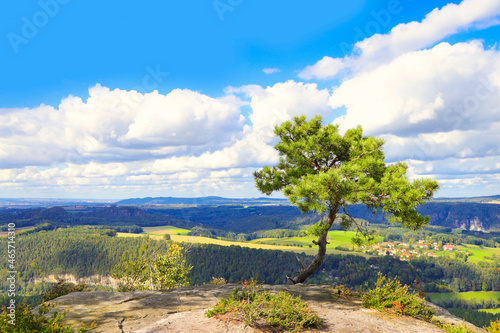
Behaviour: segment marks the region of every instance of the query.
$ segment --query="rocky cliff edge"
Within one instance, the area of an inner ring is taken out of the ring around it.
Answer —
[[[226,297],[238,284],[229,284],[225,285],[207,285],[186,287],[163,291],[107,292],[76,292],[57,298],[51,302],[59,304],[51,311],[69,311],[64,321],[77,327],[88,326],[94,321],[97,325],[91,332],[127,333],[194,332],[208,333],[221,332],[272,332],[263,328],[259,329],[245,326],[242,322],[227,317],[223,319],[205,318],[204,312],[215,305],[220,297]],[[388,313],[382,313],[372,309],[366,309],[361,306],[359,299],[353,298],[334,297],[335,290],[330,286],[282,285],[277,286],[263,285],[264,289],[272,291],[285,290],[296,296],[300,295],[323,320],[323,326],[319,329],[308,330],[308,332],[341,332],[345,333],[364,332],[427,333],[444,331],[433,324],[411,318]],[[433,305],[437,312],[435,316],[436,320],[442,323],[460,325],[464,322],[459,318],[453,316],[443,309]],[[471,324],[465,323],[479,332],[483,331]]]

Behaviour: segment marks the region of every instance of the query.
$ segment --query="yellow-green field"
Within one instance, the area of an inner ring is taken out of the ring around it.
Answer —
[[[141,234],[156,235],[161,235],[161,236],[165,234],[175,235],[179,234],[181,235],[185,235],[191,231],[189,230],[171,226],[159,226],[157,227],[143,227],[143,233]]]
[[[479,300],[486,300],[493,299],[500,300],[500,292],[488,291],[478,291],[474,292],[465,292],[457,293],[453,292],[447,293],[427,293],[431,300],[431,302],[438,300],[457,299],[470,300],[474,299]]]
[[[317,247],[313,245],[310,249],[309,245],[313,239],[312,237],[271,238],[261,239],[250,242],[246,242],[230,241],[197,236],[190,236],[186,235],[190,230],[178,228],[170,226],[162,226],[160,227],[143,227],[144,232],[140,234],[124,233],[118,233],[118,237],[139,237],[147,235],[152,238],[158,239],[162,239],[164,234],[170,234],[172,240],[176,242],[182,242],[206,244],[212,244],[224,246],[230,246],[234,245],[251,248],[273,250],[279,250],[299,253],[303,252],[310,255],[315,255],[317,252]],[[335,250],[334,247],[341,245],[349,247],[350,243],[350,236],[349,232],[345,233],[341,231],[332,231],[330,243],[327,248],[327,254],[348,254],[359,255],[367,258],[372,256],[364,253],[343,251]],[[304,245],[304,247],[296,246],[277,245],[267,244],[264,242],[256,242],[266,240],[270,242],[280,242],[281,244],[292,243],[299,243]]]
[[[493,314],[500,314],[500,309],[480,309],[479,311],[485,312]]]
[[[351,239],[356,233],[352,231],[328,231],[328,242],[331,243],[327,245],[327,249],[333,249],[338,246],[349,248],[353,247],[352,246]],[[309,236],[305,237],[297,237],[275,238],[264,238],[258,239],[251,241],[252,243],[265,244],[301,244],[308,247],[312,242],[312,241],[317,239],[316,237]],[[377,241],[380,242],[384,239],[382,237],[378,237]]]
[[[24,230],[28,230],[34,228],[33,226],[27,226],[25,227],[21,227],[15,228],[15,231],[16,233]],[[8,231],[1,231],[0,233],[0,237],[7,237],[8,235]]]

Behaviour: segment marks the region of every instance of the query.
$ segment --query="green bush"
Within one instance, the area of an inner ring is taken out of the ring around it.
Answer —
[[[193,267],[187,265],[183,247],[175,243],[168,243],[166,253],[156,253],[147,257],[140,249],[140,255],[129,260],[125,260],[114,267],[109,276],[120,280],[118,288],[118,291],[151,290],[165,290],[177,287],[190,285],[187,275]]]
[[[482,327],[489,333],[500,333],[500,319],[499,319],[495,321],[492,321],[488,327]]]
[[[425,302],[417,293],[409,292],[407,285],[402,286],[400,282],[396,278],[390,279],[379,273],[375,288],[369,289],[362,294],[362,298],[363,306],[370,308],[374,308],[380,311],[389,309],[395,312],[395,313],[429,321],[431,320],[434,313],[434,311],[425,305]]]
[[[44,302],[49,301],[61,296],[68,294],[72,292],[79,292],[87,290],[86,284],[80,284],[76,285],[72,283],[65,283],[63,279],[59,279],[57,283],[52,286],[52,288],[46,291],[42,295],[42,301]]]
[[[272,326],[277,326],[292,332],[298,332],[307,327],[317,327],[321,321],[317,314],[310,310],[309,305],[301,300],[300,297],[295,297],[285,291],[280,291],[275,294],[268,292],[257,293],[258,288],[255,284],[255,279],[245,285],[245,289],[240,290],[237,288],[229,294],[227,299],[222,298],[214,308],[206,312],[207,317],[233,312],[243,317],[246,325],[253,325],[261,320]]]
[[[212,277],[212,280],[207,284],[216,285],[223,285],[227,284],[227,280],[223,277],[219,277],[219,278]]]
[[[23,333],[31,332],[44,333],[64,333],[87,332],[89,329],[84,328],[76,329],[61,323],[62,318],[66,315],[66,312],[60,313],[54,312],[52,316],[48,318],[45,316],[55,304],[42,303],[38,311],[38,314],[34,314],[30,306],[23,304],[17,306],[15,310],[15,319],[11,318],[10,313],[6,307],[2,307],[2,312],[0,315],[0,332]]]
[[[462,326],[441,325],[439,325],[437,326],[443,329],[448,333],[476,333],[476,331],[469,328],[464,324],[460,325]]]

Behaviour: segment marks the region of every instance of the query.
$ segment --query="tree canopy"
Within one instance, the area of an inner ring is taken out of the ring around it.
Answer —
[[[439,185],[436,181],[428,179],[409,180],[407,173],[408,166],[401,162],[386,164],[382,139],[373,137],[364,137],[360,126],[346,131],[344,135],[340,135],[338,125],[322,125],[322,117],[318,114],[308,122],[305,116],[295,117],[293,122],[287,121],[275,127],[275,133],[280,140],[275,147],[280,156],[279,163],[272,167],[267,166],[254,173],[257,189],[268,195],[276,191],[282,191],[287,198],[303,212],[314,211],[325,214],[325,218],[312,228],[311,233],[320,238],[313,243],[319,246],[318,254],[308,267],[302,267],[295,278],[289,278],[292,283],[302,283],[320,266],[326,253],[327,235],[340,209],[344,229],[350,228],[353,223],[362,236],[370,238],[370,232],[361,226],[347,213],[346,207],[353,204],[364,204],[374,212],[379,211],[385,212],[392,223],[397,222],[415,231],[429,222],[429,218],[422,216],[416,211],[416,207],[432,197]],[[360,243],[362,239],[358,237],[353,241]]]
[[[140,256],[130,260],[126,260],[114,267],[109,275],[120,280],[119,291],[148,290],[164,290],[171,289],[176,287],[189,285],[187,275],[193,267],[186,265],[186,259],[183,253],[183,248],[175,243],[169,243],[166,253],[160,254],[155,253],[149,256],[144,255],[145,245],[141,246],[140,252]]]

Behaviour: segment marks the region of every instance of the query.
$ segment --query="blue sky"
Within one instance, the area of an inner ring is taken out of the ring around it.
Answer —
[[[464,196],[500,194],[500,110],[500,58],[497,45],[500,34],[500,0],[429,1],[403,0],[375,1],[251,1],[241,0],[117,2],[62,0],[10,2],[0,14],[0,197],[124,198],[146,196],[203,196],[252,197],[261,195],[254,189],[252,171],[275,162],[273,126],[298,114],[323,114],[326,121],[340,123],[341,130],[361,124],[367,134],[385,137],[387,161],[404,160],[410,165],[410,176],[437,178],[443,186],[437,196]]]
[[[307,5],[299,1],[232,1],[239,5],[231,6],[228,2],[220,1],[225,7],[214,1],[150,1],[140,4],[132,2],[68,1],[65,5],[55,1],[41,1],[47,6],[41,6],[38,1],[25,1],[21,3],[11,3],[0,15],[2,41],[0,45],[2,57],[0,70],[2,77],[0,96],[3,107],[35,107],[42,103],[56,105],[64,98],[71,94],[84,97],[88,94],[88,88],[98,83],[106,87],[129,90],[141,83],[146,66],[159,65],[162,70],[169,73],[169,78],[158,87],[160,92],[167,93],[174,88],[185,88],[219,96],[225,87],[252,84],[268,85],[296,77],[295,72],[327,55],[340,56],[356,41],[373,33],[372,31],[387,32],[396,24],[420,19],[435,7],[445,5],[447,1],[394,1],[397,13],[391,15],[386,24],[370,25],[376,21],[370,13],[388,10],[389,1],[317,1]],[[40,27],[34,26],[38,31],[25,43],[7,35],[11,32],[23,38],[24,17],[34,25],[34,16],[43,23],[43,17],[36,14],[49,7],[56,14]],[[261,69],[279,67],[281,73],[268,78]]]

